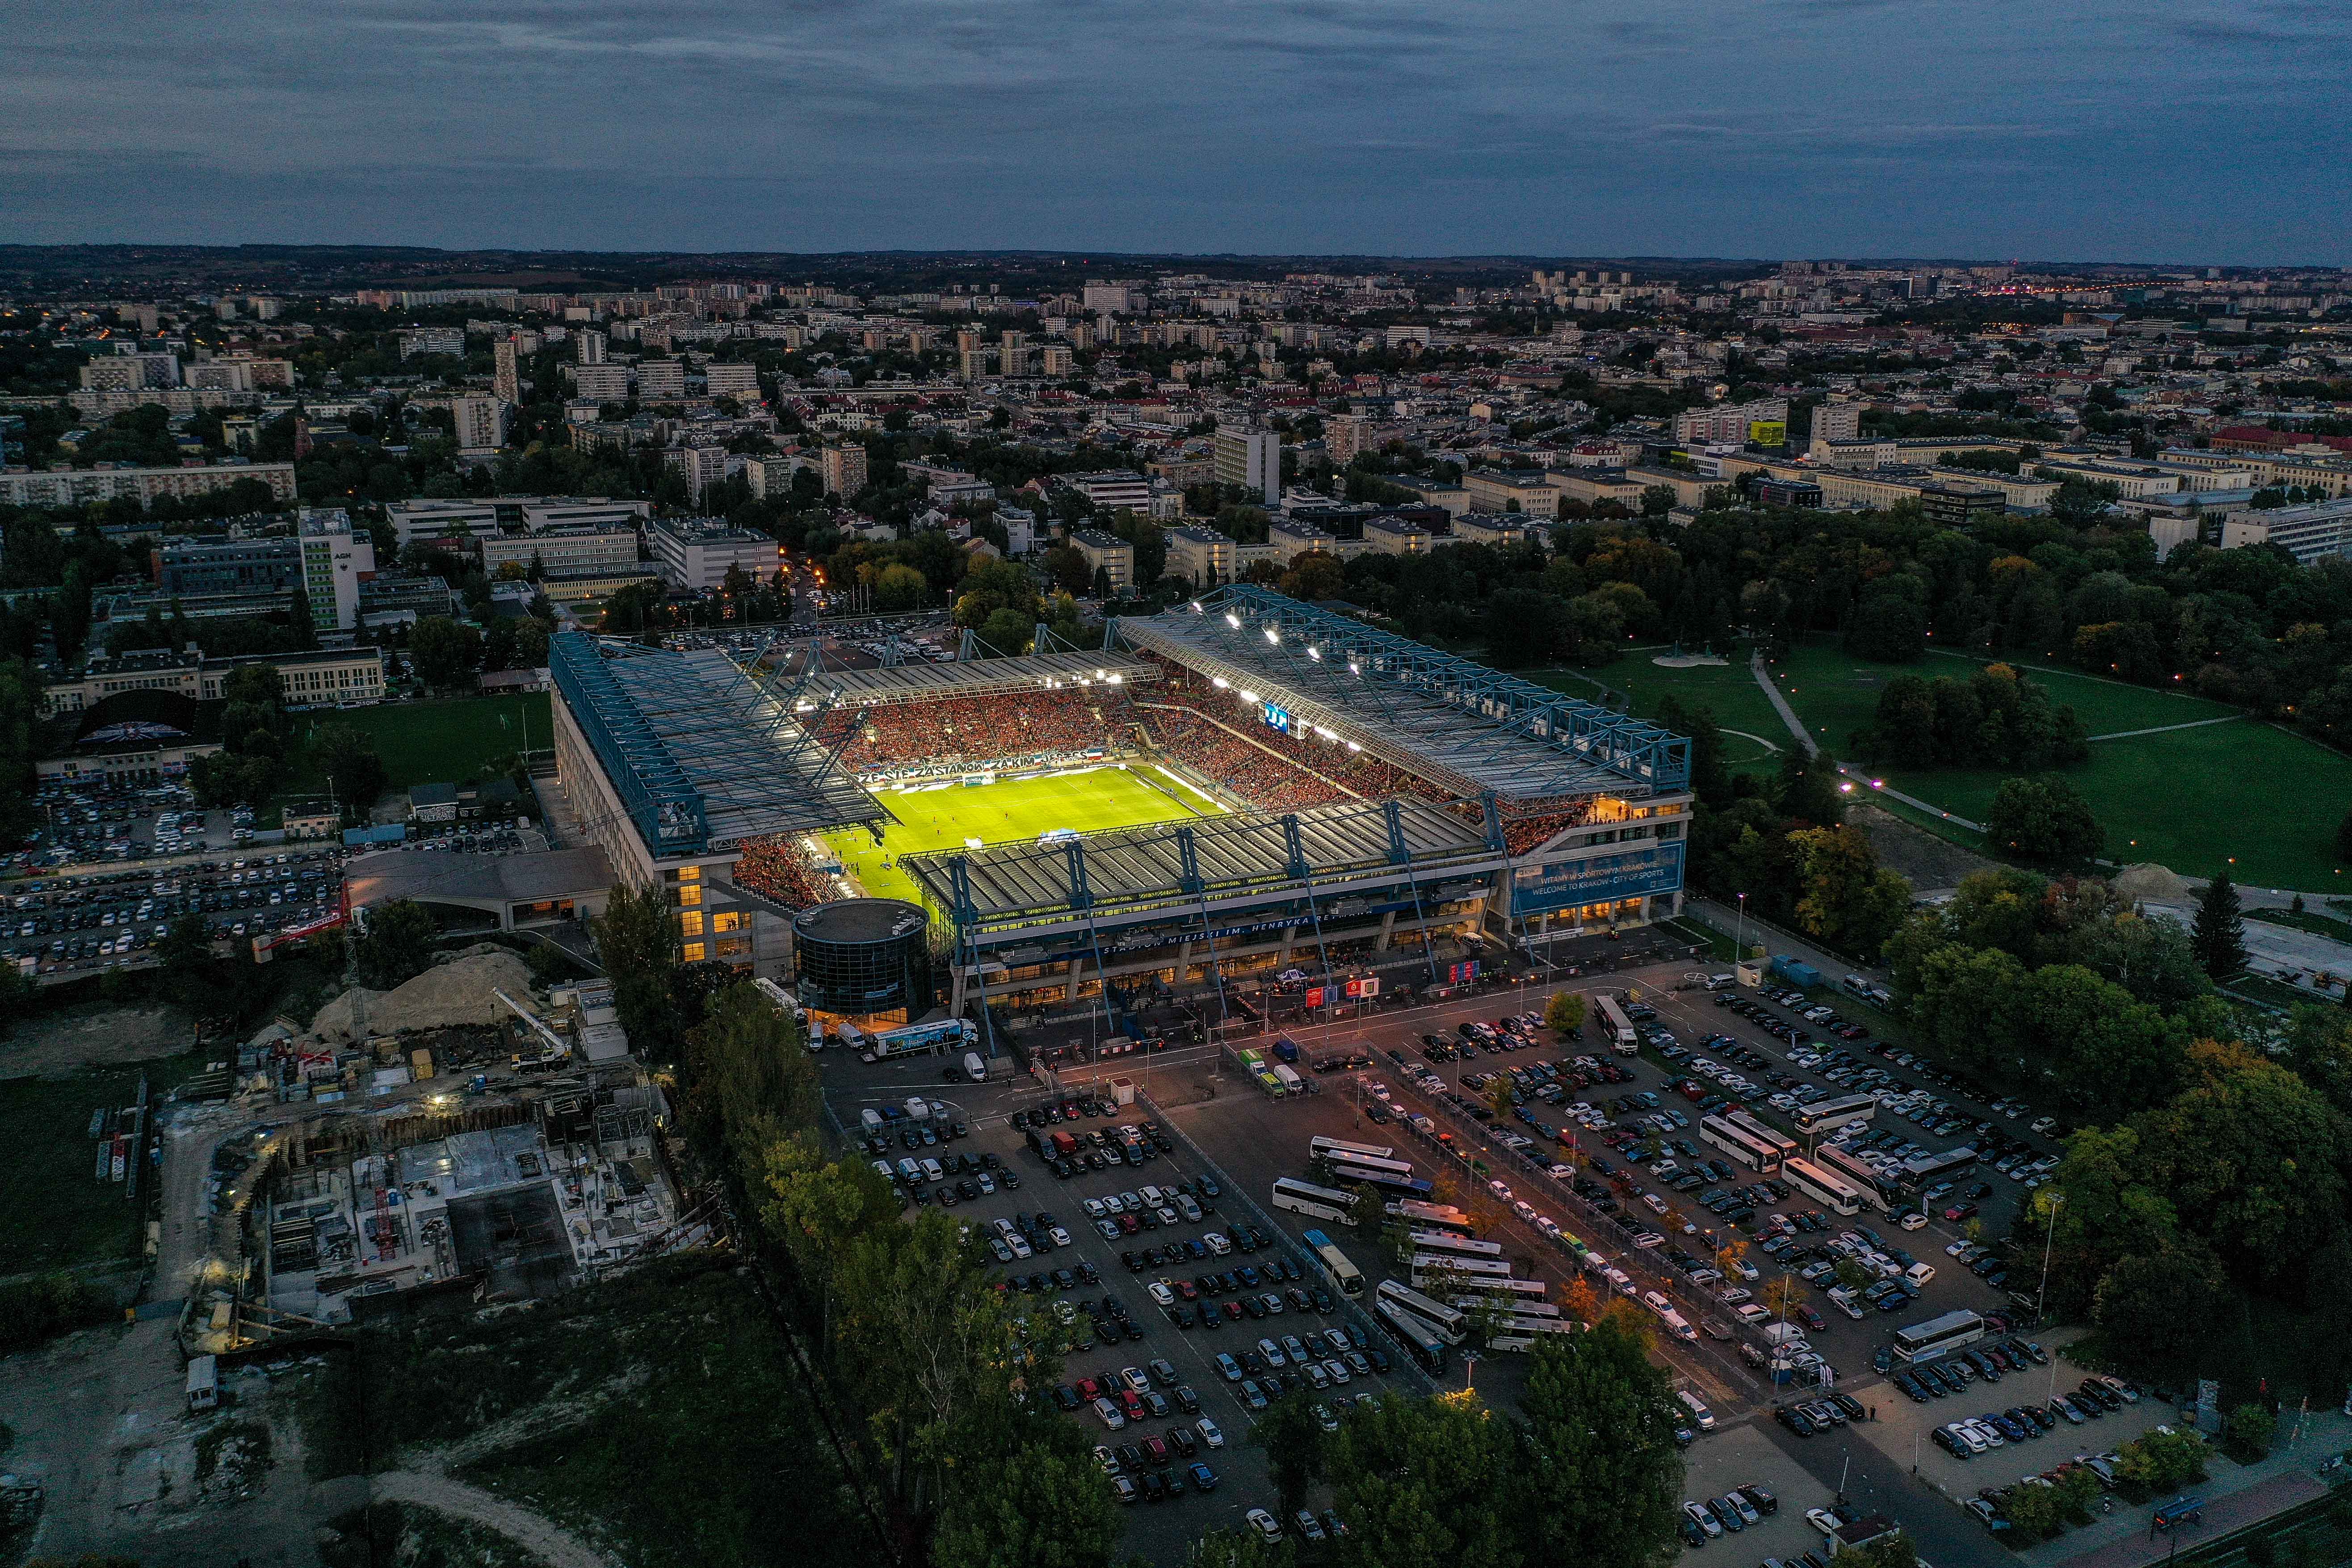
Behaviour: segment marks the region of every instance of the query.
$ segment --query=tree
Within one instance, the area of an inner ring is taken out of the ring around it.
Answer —
[[[709,1000],[699,1025],[687,1030],[679,1079],[690,1110],[707,1136],[723,1143],[749,1176],[761,1164],[769,1143],[782,1131],[813,1126],[817,1095],[815,1069],[805,1048],[803,1026],[753,984],[740,983],[728,984]]]
[[[1916,1547],[1907,1535],[1898,1531],[1852,1551],[1853,1568],[1916,1568],[1919,1561]]]
[[[988,1456],[960,1467],[942,1509],[929,1557],[936,1568],[1101,1568],[1111,1561],[1124,1524],[1109,1482],[1066,1424],[1055,1423],[1069,1437],[1062,1442],[1033,1441],[1008,1454]]]
[[[650,1061],[673,1060],[682,1045],[682,1027],[672,994],[671,978],[680,963],[678,929],[668,894],[660,883],[616,883],[609,895],[605,912],[590,920],[590,932],[614,988],[614,1005],[624,1029]]]
[[[2336,827],[2335,837],[2335,852],[2339,859],[2352,860],[2352,812],[2348,812]]]
[[[1889,588],[1871,593],[1857,607],[1846,631],[1845,647],[1857,657],[1885,663],[1916,663],[1924,654],[1928,628],[1927,612],[1916,593]],[[1899,581],[1916,587],[1916,580],[1906,578]]]
[[[1253,1426],[1248,1441],[1266,1453],[1270,1479],[1276,1488],[1279,1512],[1286,1516],[1303,1506],[1311,1489],[1325,1478],[1324,1435],[1314,1413],[1312,1394],[1303,1390],[1276,1399]]]
[[[316,756],[347,822],[365,825],[372,807],[388,783],[388,771],[375,749],[373,739],[350,723],[333,723],[321,728],[314,743]]]
[[[1190,1568],[1295,1568],[1297,1558],[1295,1544],[1287,1534],[1270,1542],[1254,1530],[1229,1529],[1213,1531],[1195,1542]]]
[[[2249,1403],[2237,1406],[2224,1418],[2221,1437],[2221,1446],[2225,1453],[2242,1464],[2254,1462],[2266,1456],[2276,1424],[2274,1415],[2263,1405]]]
[[[429,688],[442,690],[473,686],[482,666],[483,640],[480,631],[444,616],[423,616],[412,627],[408,653],[417,676]]]
[[[2211,1341],[2223,1309],[2232,1300],[2221,1259],[2196,1238],[2187,1238],[2147,1254],[2123,1257],[2096,1287],[2092,1315],[2107,1349],[2126,1366],[2167,1382],[2194,1370],[2200,1351]]]
[[[355,955],[361,983],[372,989],[387,991],[431,967],[433,943],[438,930],[429,911],[413,900],[395,900],[367,910],[364,930],[356,945]]]
[[[1353,1412],[1326,1441],[1326,1467],[1337,1509],[1351,1526],[1336,1556],[1342,1568],[1505,1568],[1522,1560],[1507,1510],[1496,1503],[1514,1489],[1514,1447],[1509,1428],[1468,1393],[1423,1399],[1386,1398],[1377,1410]]]
[[[2063,1526],[2063,1503],[2054,1488],[2026,1480],[2013,1487],[2001,1503],[2001,1511],[2012,1527],[2029,1542],[2037,1542],[2056,1534]]]
[[[2204,1479],[2208,1447],[2203,1437],[2193,1431],[2175,1430],[2171,1432],[2152,1431],[2118,1447],[2118,1478],[2135,1484],[2152,1495],[2170,1492]]]
[[[1530,1357],[1514,1489],[1525,1561],[1566,1563],[1612,1563],[1633,1568],[1664,1568],[1677,1554],[1676,1527],[1684,1467],[1673,1436],[1675,1424],[1667,1373],[1648,1360],[1646,1336],[1605,1314],[1588,1333],[1540,1337]]]
[[[2191,945],[2204,972],[2218,981],[2243,972],[2247,959],[2240,899],[2226,870],[2210,881],[2198,904],[2190,937]]]
[[[1553,994],[1546,1004],[1544,1020],[1546,1026],[1571,1037],[1580,1031],[1586,1014],[1586,999],[1581,994],[1564,990]]]
[[[1873,959],[1907,915],[1912,885],[1897,872],[1879,867],[1869,837],[1856,827],[1846,826],[1803,830],[1791,835],[1802,882],[1795,910],[1801,929],[1835,947]]]
[[[1843,820],[1843,801],[1834,763],[1826,753],[1808,755],[1801,746],[1791,746],[1781,753],[1774,794],[1780,813],[1790,819],[1817,826],[1834,826]]]
[[[2046,864],[2072,864],[2094,859],[2105,847],[2105,835],[2081,795],[2066,783],[2053,777],[2021,778],[2005,779],[1997,789],[1984,826],[1987,843],[2021,858]]]

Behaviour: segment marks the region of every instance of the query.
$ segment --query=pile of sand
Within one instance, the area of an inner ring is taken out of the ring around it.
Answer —
[[[2189,889],[2184,879],[2159,863],[2142,862],[2127,866],[2112,879],[2112,884],[2120,894],[2135,902],[2174,904],[2184,902],[2189,898]]]
[[[530,978],[524,960],[508,949],[483,943],[452,957],[388,992],[359,990],[364,1000],[363,1028],[368,1035],[394,1035],[404,1031],[491,1024],[509,1015],[494,994],[499,990],[528,1005]],[[353,1037],[354,993],[346,992],[326,1005],[311,1021],[310,1033],[320,1040],[347,1040]]]

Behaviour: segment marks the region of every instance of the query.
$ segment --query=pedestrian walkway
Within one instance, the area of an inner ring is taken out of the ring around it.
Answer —
[[[1959,816],[1943,808],[1885,784],[1869,774],[1847,764],[1840,763],[1837,769],[1841,775],[1868,787],[1873,791],[1934,816],[1955,826],[1979,832],[1984,832],[1982,824]]]
[[[1801,721],[1771,679],[1761,652],[1751,653],[1750,669],[1759,685],[1797,742],[1809,757],[1818,755],[1820,748],[1807,732]]]
[[[2102,733],[2086,737],[2089,742],[2097,742],[2140,737],[2239,721],[2244,718],[2244,714],[2231,714],[2175,724]]]

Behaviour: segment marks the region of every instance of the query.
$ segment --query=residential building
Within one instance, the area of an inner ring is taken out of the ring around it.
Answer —
[[[2251,510],[2229,519],[2221,526],[2221,546],[2225,549],[2267,543],[2287,550],[2300,564],[2309,565],[2324,559],[2352,557],[2352,497],[2260,511]]]
[[[1615,502],[1631,513],[1638,513],[1643,484],[1622,469],[1591,468],[1569,468],[1548,470],[1548,482],[1558,490],[1562,502],[1578,501],[1590,508],[1604,501]]]
[[[664,579],[678,588],[697,592],[719,589],[730,568],[738,566],[763,582],[780,570],[781,552],[775,540],[767,535],[736,528],[714,518],[656,519],[646,526],[647,542]]]
[[[817,467],[826,492],[847,500],[865,489],[868,479],[868,458],[862,445],[833,445],[820,448],[817,458]]]
[[[461,357],[465,354],[465,333],[463,329],[456,327],[428,327],[404,330],[398,334],[403,360],[425,354]]]
[[[1371,552],[1401,556],[1421,555],[1429,552],[1433,536],[1416,524],[1400,519],[1384,517],[1371,520],[1364,524],[1362,542],[1363,549]]]
[[[1083,555],[1090,570],[1097,574],[1098,584],[1107,580],[1108,589],[1115,595],[1134,584],[1134,549],[1131,544],[1105,531],[1080,528],[1070,534],[1068,542]]]
[[[757,401],[761,395],[756,365],[747,362],[712,363],[705,364],[704,372],[707,394],[714,397],[724,396]]]
[[[1218,482],[1239,486],[1258,494],[1268,508],[1279,505],[1281,490],[1280,433],[1241,422],[1221,422],[1215,433],[1213,451]]]
[[[1006,554],[1017,557],[1031,554],[1035,547],[1036,513],[1027,509],[999,505],[994,513],[995,519],[1007,533]]]
[[[680,403],[686,398],[685,366],[684,361],[674,359],[651,359],[639,362],[636,367],[636,384],[639,400],[643,403]]]
[[[1833,395],[1812,410],[1810,440],[1811,448],[1818,450],[1831,442],[1859,440],[1861,404],[1845,397]]]
[[[364,530],[354,530],[347,514],[340,510],[305,511],[299,523],[303,589],[309,600],[313,627],[320,632],[352,630],[358,624],[361,583],[376,573],[373,542]]]
[[[79,387],[89,391],[140,391],[167,389],[184,384],[177,353],[146,353],[132,351],[95,357],[79,369]]]
[[[601,331],[583,328],[573,333],[576,363],[581,366],[601,366],[606,363],[608,342],[607,334]]]
[[[510,406],[520,405],[521,399],[517,345],[511,335],[499,338],[494,346],[493,393],[499,400]]]
[[[1516,546],[1529,538],[1529,519],[1526,514],[1500,513],[1473,513],[1452,519],[1450,535],[1432,537],[1431,544],[1434,546],[1456,542],[1482,543],[1500,547]]]
[[[0,473],[0,505],[68,507],[117,499],[133,499],[146,504],[165,496],[190,499],[228,488],[245,479],[267,485],[273,500],[290,500],[297,494],[292,463],[230,463],[199,466],[43,470]]]
[[[504,443],[506,405],[494,396],[468,395],[451,398],[448,405],[455,426],[455,440],[462,455],[485,455],[498,450]]]
[[[1189,579],[1199,589],[1232,582],[1235,572],[1235,542],[1225,534],[1204,527],[1177,527],[1165,530],[1164,537],[1167,547],[1167,569],[1171,574]]]
[[[727,477],[731,456],[723,446],[675,446],[663,451],[665,466],[681,474],[688,496],[698,502],[707,488],[719,482]],[[732,459],[740,466],[740,458]]]
[[[1320,528],[1294,521],[1276,521],[1269,525],[1267,544],[1273,548],[1275,561],[1286,568],[1302,553],[1337,553],[1339,542],[1335,535]],[[1238,564],[1246,566],[1245,559]]]
[[[1759,424],[1782,426],[1766,445],[1777,445],[1784,437],[1789,405],[1785,398],[1770,398],[1741,404],[1721,404],[1685,410],[1675,417],[1675,439],[1683,445],[1740,445],[1765,438],[1753,428]]]
[[[605,363],[599,349],[599,358],[572,366],[571,372],[575,390],[581,398],[600,404],[626,403],[630,395],[631,381],[629,369],[626,365]]]

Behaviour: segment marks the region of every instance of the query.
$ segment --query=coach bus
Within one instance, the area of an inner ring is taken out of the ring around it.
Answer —
[[[1426,1179],[1348,1164],[1333,1163],[1321,1173],[1328,1180],[1337,1183],[1365,1185],[1379,1193],[1400,1198],[1427,1200],[1434,1191],[1433,1184]]]
[[[1375,1310],[1400,1343],[1424,1371],[1433,1376],[1443,1375],[1447,1364],[1447,1342],[1420,1318],[1382,1300],[1375,1303]]]
[[[1782,1162],[1799,1152],[1797,1143],[1785,1134],[1766,1123],[1746,1110],[1734,1108],[1724,1111],[1723,1118],[1734,1128],[1776,1152],[1775,1163]]]
[[[1356,1194],[1283,1176],[1273,1181],[1271,1194],[1273,1205],[1324,1223],[1343,1224],[1350,1222],[1359,1199]]]
[[[1864,1161],[1839,1145],[1824,1142],[1815,1152],[1814,1162],[1823,1169],[1845,1180],[1854,1186],[1864,1201],[1882,1214],[1894,1213],[1894,1205],[1885,1181]]]
[[[1567,1320],[1531,1318],[1516,1314],[1488,1326],[1485,1347],[1490,1351],[1522,1352],[1531,1350],[1540,1338],[1547,1335],[1562,1335],[1579,1331],[1581,1325]]]
[[[1310,1160],[1311,1169],[1326,1170],[1342,1166],[1406,1177],[1412,1175],[1413,1166],[1410,1162],[1366,1153],[1360,1154],[1318,1151],[1312,1153]]]
[[[1425,1255],[1488,1258],[1497,1258],[1503,1256],[1504,1248],[1499,1243],[1467,1238],[1444,1232],[1416,1230],[1408,1233],[1406,1239],[1415,1253]]]
[[[1973,1343],[1984,1336],[1986,1330],[1982,1318],[1973,1310],[1958,1310],[1895,1331],[1893,1346],[1896,1359],[1913,1363],[1932,1359]]]
[[[1752,1135],[1721,1116],[1706,1115],[1699,1119],[1699,1140],[1729,1156],[1734,1163],[1766,1176],[1777,1174],[1786,1155],[1780,1148]]]
[[[1449,1296],[1448,1300],[1459,1304],[1465,1300],[1475,1301],[1500,1298],[1512,1304],[1524,1300],[1540,1300],[1548,1292],[1548,1284],[1540,1279],[1470,1276],[1448,1280],[1448,1288],[1463,1294]]]
[[[1906,1162],[1902,1169],[1901,1183],[1905,1191],[1916,1194],[1940,1182],[1955,1179],[1974,1168],[1979,1159],[1977,1152],[1972,1146],[1963,1146],[1941,1154],[1927,1154]]]
[[[977,1025],[969,1019],[951,1018],[878,1032],[868,1037],[867,1051],[876,1061],[907,1056],[967,1051],[978,1044]]]
[[[1420,1321],[1430,1331],[1449,1344],[1459,1344],[1467,1332],[1469,1320],[1464,1311],[1442,1304],[1433,1299],[1395,1280],[1384,1280],[1375,1291],[1376,1305],[1402,1311]]]
[[[1596,995],[1593,999],[1614,1049],[1620,1056],[1635,1056],[1639,1049],[1639,1036],[1630,1019],[1615,998],[1606,995]]]
[[[1465,1237],[1475,1237],[1476,1228],[1466,1213],[1452,1205],[1424,1203],[1410,1199],[1388,1201],[1383,1207],[1389,1222],[1422,1231],[1441,1231]]]
[[[1841,1127],[1871,1121],[1877,1107],[1877,1100],[1871,1095],[1858,1094],[1832,1098],[1801,1107],[1792,1113],[1791,1119],[1798,1131],[1809,1135],[1832,1131]]]
[[[1322,1136],[1314,1136],[1309,1142],[1310,1158],[1317,1159],[1333,1157],[1382,1161],[1391,1160],[1396,1152],[1393,1147],[1365,1144]]]
[[[1792,1159],[1784,1165],[1780,1176],[1799,1192],[1837,1215],[1849,1217],[1858,1213],[1862,1203],[1861,1194],[1848,1182],[1820,1166],[1802,1160]]]
[[[1328,1282],[1341,1296],[1350,1299],[1360,1298],[1364,1289],[1363,1276],[1339,1248],[1320,1229],[1308,1229],[1302,1233],[1302,1239]]]

